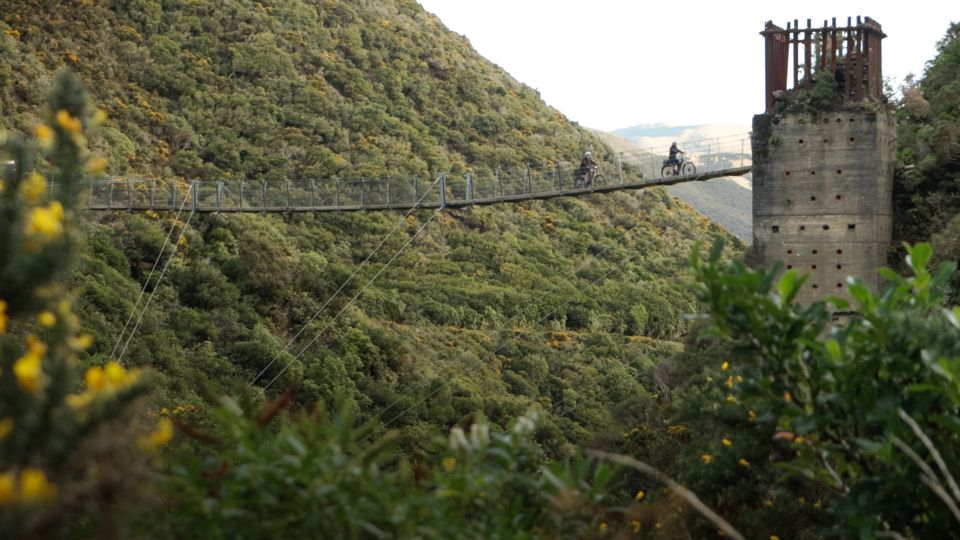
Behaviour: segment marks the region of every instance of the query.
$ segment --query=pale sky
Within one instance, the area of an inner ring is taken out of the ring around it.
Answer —
[[[437,15],[448,28],[467,37],[478,52],[522,82],[538,90],[546,102],[583,126],[610,131],[639,124],[664,123],[671,125],[706,124],[750,124],[753,114],[764,111],[764,46],[760,33],[767,19],[782,27],[791,20],[811,18],[814,28],[833,16],[845,23],[847,16],[869,16],[881,24],[886,36],[882,45],[884,78],[893,77],[895,88],[907,73],[922,74],[926,62],[934,57],[936,43],[944,36],[951,20],[960,20],[960,3],[955,0],[871,1],[828,0],[744,2],[701,1],[581,0],[418,0],[425,9]]]

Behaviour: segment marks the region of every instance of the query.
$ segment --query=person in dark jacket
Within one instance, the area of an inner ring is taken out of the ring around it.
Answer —
[[[672,142],[669,151],[669,155],[668,164],[673,166],[675,171],[679,173],[680,162],[677,158],[677,154],[684,154],[684,152],[679,150],[676,142]]]
[[[596,164],[591,157],[591,152],[587,151],[584,155],[576,172],[576,177],[578,180],[580,185],[589,185],[592,178],[592,172],[596,169]]]

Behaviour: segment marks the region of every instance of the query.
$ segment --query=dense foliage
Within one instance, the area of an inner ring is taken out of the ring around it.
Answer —
[[[939,43],[937,56],[928,62],[923,76],[916,80],[909,80],[902,89],[903,95],[897,114],[900,121],[899,138],[899,160],[905,166],[897,172],[895,187],[896,234],[900,239],[912,242],[931,239],[939,256],[949,259],[957,259],[960,254],[960,220],[957,216],[960,205],[960,23],[953,23]]]
[[[251,2],[236,0],[102,0],[64,3],[40,9],[31,1],[4,2],[0,32],[0,126],[28,132],[35,125],[49,75],[64,66],[77,70],[90,87],[96,102],[110,114],[101,138],[113,173],[212,179],[230,177],[253,179],[321,178],[343,175],[421,174],[440,170],[458,172],[470,167],[514,166],[563,159],[577,159],[584,149],[606,148],[595,135],[574,125],[539,99],[539,94],[480,57],[463,37],[454,34],[412,0],[350,0]]]

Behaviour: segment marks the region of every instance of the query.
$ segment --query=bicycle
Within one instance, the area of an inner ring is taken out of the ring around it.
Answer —
[[[663,160],[663,166],[661,170],[661,177],[680,176],[688,176],[696,173],[696,167],[691,161],[687,161],[682,157],[674,164],[672,164],[669,159]]]
[[[605,184],[606,180],[603,174],[599,170],[598,166],[593,165],[585,172],[581,174],[579,170],[574,173],[574,188],[579,188],[590,187],[594,185],[601,186]]]

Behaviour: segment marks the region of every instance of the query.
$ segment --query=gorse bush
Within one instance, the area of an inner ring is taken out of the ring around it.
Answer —
[[[120,489],[135,459],[127,459],[129,449],[136,449],[138,435],[113,422],[147,386],[144,377],[115,363],[83,369],[79,359],[93,339],[81,332],[64,279],[73,261],[78,242],[74,212],[85,172],[103,167],[98,158],[90,156],[84,131],[96,120],[87,110],[84,95],[76,78],[66,72],[59,77],[52,93],[47,121],[36,128],[37,141],[27,141],[0,132],[0,162],[13,161],[4,169],[0,187],[0,530],[6,538],[53,537],[64,532],[67,524],[90,531],[113,517],[92,512],[110,509],[112,497],[108,492]],[[143,439],[143,446],[154,447],[169,438],[169,425]],[[96,464],[123,456],[128,462],[111,464],[118,474],[103,471]]]
[[[778,466],[784,475],[800,474],[828,489],[829,509],[843,534],[865,538],[894,534],[918,538],[956,538],[960,516],[960,493],[956,481],[960,454],[960,309],[945,306],[945,289],[957,265],[945,262],[933,273],[927,268],[934,252],[927,243],[908,246],[906,263],[913,275],[903,277],[888,269],[880,270],[888,284],[876,295],[860,282],[852,279],[848,288],[854,304],[837,297],[803,307],[791,303],[805,279],[790,270],[777,279],[781,267],[750,269],[739,262],[720,263],[721,244],[717,244],[706,259],[694,258],[698,296],[706,305],[717,333],[733,339],[734,349],[723,375],[731,377],[730,392],[743,415],[765,432],[773,447],[762,459]],[[845,321],[831,325],[831,310],[849,312]]]

